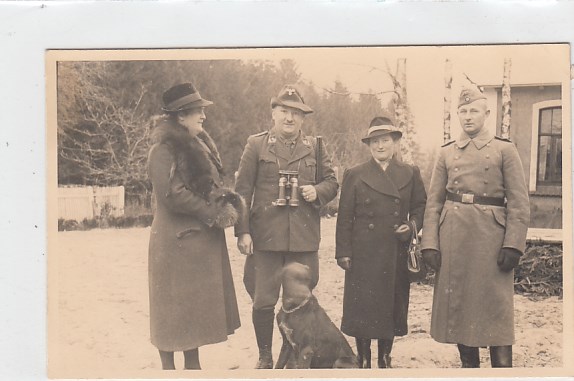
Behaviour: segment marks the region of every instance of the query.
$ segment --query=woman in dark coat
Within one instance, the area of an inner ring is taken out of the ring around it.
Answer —
[[[371,339],[378,339],[378,368],[390,368],[390,354],[395,336],[407,335],[407,318],[410,285],[408,275],[406,253],[411,234],[422,226],[426,195],[419,169],[398,160],[394,155],[402,134],[392,123],[389,118],[377,117],[371,123],[366,136],[362,141],[369,146],[372,159],[346,171],[342,184],[337,222],[336,241],[336,256],[338,265],[345,270],[345,280],[343,314],[341,329],[345,334],[355,337],[360,366],[364,368],[371,368]]]
[[[213,103],[202,98],[192,84],[186,83],[172,87],[163,94],[165,116],[160,117],[152,133],[152,145],[148,160],[148,172],[152,183],[156,205],[149,246],[149,277],[151,342],[158,348],[163,369],[174,369],[174,351],[184,351],[185,369],[200,369],[198,348],[203,345],[222,342],[240,326],[238,309],[224,232],[224,228],[235,223],[243,208],[240,197],[222,186],[222,166],[219,154],[213,141],[201,126],[205,118],[204,108]]]

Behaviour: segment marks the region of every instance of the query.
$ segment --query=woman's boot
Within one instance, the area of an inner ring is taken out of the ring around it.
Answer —
[[[359,368],[371,368],[371,347],[370,349],[371,340],[362,338],[355,338],[357,347],[358,357]]]
[[[491,346],[490,348],[491,366],[494,368],[504,367],[511,368],[512,366],[512,345],[508,345],[506,346]]]
[[[199,355],[198,348],[190,350],[188,350],[183,352],[184,354],[184,369],[189,370],[200,370],[201,368],[199,360]]]
[[[174,352],[172,351],[165,351],[159,350],[159,353],[162,365],[162,369],[165,370],[175,370],[174,357]]]
[[[394,339],[378,339],[378,368],[391,368],[391,359],[390,355],[392,348]]]
[[[457,345],[459,351],[462,364],[462,368],[479,368],[480,366],[479,350],[478,347],[471,347],[460,344]]]

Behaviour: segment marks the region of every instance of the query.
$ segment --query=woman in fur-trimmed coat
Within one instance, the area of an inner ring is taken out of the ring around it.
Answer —
[[[213,141],[203,129],[202,124],[205,119],[204,108],[213,103],[202,98],[192,85],[188,83],[175,86],[166,91],[163,96],[165,115],[158,120],[152,133],[152,145],[148,160],[148,172],[152,183],[156,206],[149,244],[149,280],[151,341],[159,350],[163,369],[174,369],[174,351],[184,351],[185,369],[200,369],[198,348],[203,345],[222,342],[240,326],[239,315],[224,232],[224,228],[234,224],[242,210],[242,200],[238,195],[222,187],[222,167],[219,154]]]

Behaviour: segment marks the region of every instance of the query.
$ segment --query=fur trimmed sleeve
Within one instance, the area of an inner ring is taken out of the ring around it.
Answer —
[[[173,170],[174,166],[175,160],[166,144],[156,144],[150,151],[148,162],[148,169],[149,175],[156,197],[157,202],[162,204],[175,213],[182,213],[196,216],[199,220],[209,226],[214,225],[217,212],[217,208],[203,197],[199,196],[187,189],[177,172]]]

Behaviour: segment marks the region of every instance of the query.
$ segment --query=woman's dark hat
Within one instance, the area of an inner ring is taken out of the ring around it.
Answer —
[[[372,120],[369,128],[365,136],[361,139],[363,143],[368,144],[371,138],[373,138],[389,134],[396,140],[402,137],[402,133],[394,124],[389,118],[385,117],[377,117]]]
[[[277,97],[273,97],[271,100],[271,109],[278,105],[288,107],[294,108],[300,110],[305,113],[312,113],[313,111],[309,106],[305,104],[303,99],[300,93],[294,85],[285,85],[279,93]]]
[[[195,108],[208,106],[213,104],[213,102],[202,98],[192,83],[182,83],[184,84],[179,84],[172,87],[163,93],[163,101],[164,105],[161,109],[166,112],[175,112]]]

